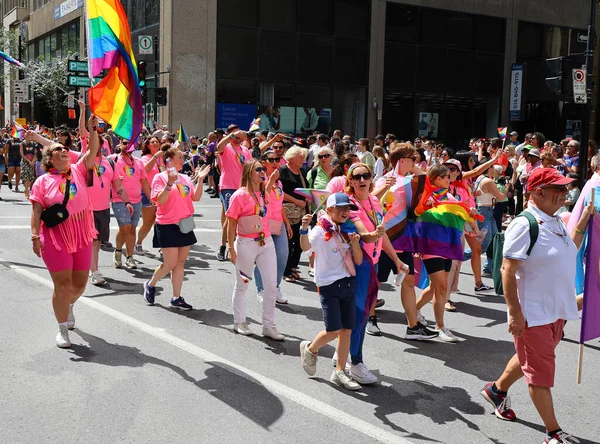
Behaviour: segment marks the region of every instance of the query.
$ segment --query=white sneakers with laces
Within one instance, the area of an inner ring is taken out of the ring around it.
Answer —
[[[71,342],[69,338],[69,335],[67,326],[61,325],[59,325],[59,330],[56,337],[56,343],[57,347],[62,348],[70,348],[71,346]]]
[[[284,340],[284,336],[280,333],[278,331],[274,323],[271,327],[263,327],[262,332],[262,336],[278,341],[282,341]]]
[[[96,286],[100,286],[105,284],[107,282],[106,281],[102,274],[98,271],[94,272],[92,272],[90,279],[91,279],[91,283]]]
[[[372,373],[369,370],[365,364],[362,362],[356,365],[351,365],[350,376],[357,382],[361,384],[367,385],[376,383],[378,380],[376,376]]]
[[[438,338],[443,341],[445,342],[449,342],[453,343],[458,342],[458,338],[446,327],[443,327],[442,329],[436,330],[439,334]]]
[[[340,371],[334,370],[330,378],[330,382],[336,385],[344,388],[348,390],[353,391],[360,390],[361,386],[355,381],[348,376],[344,371]]]
[[[137,269],[137,264],[135,260],[134,260],[132,256],[128,256],[130,257],[127,257],[125,263],[125,267],[129,269]]]

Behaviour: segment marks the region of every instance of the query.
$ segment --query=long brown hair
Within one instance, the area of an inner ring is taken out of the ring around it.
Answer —
[[[245,188],[250,192],[260,191],[266,206],[268,202],[266,196],[265,190],[266,186],[264,180],[259,186],[259,190],[255,190],[251,178],[254,171],[256,167],[264,168],[261,162],[254,159],[244,165],[242,173],[241,182],[241,187]]]
[[[340,157],[338,165],[333,169],[329,176],[330,180],[335,177],[345,175],[344,168],[345,166],[349,166],[359,157],[355,154],[349,153],[350,154],[345,154]]]

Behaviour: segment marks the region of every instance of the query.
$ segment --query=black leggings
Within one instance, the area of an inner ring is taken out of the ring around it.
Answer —
[[[284,273],[284,276],[289,276],[292,269],[296,269],[299,264],[302,252],[300,244],[300,234],[301,222],[297,223],[298,224],[291,225],[291,227],[293,234],[291,239],[289,239],[289,254],[286,266]]]

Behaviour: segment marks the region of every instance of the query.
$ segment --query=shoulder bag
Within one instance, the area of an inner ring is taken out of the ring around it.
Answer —
[[[51,228],[56,226],[68,219],[69,215],[67,208],[67,204],[70,197],[70,186],[71,182],[69,177],[66,182],[65,189],[65,196],[63,202],[59,204],[55,204],[44,210],[41,215],[41,219],[45,225]]]

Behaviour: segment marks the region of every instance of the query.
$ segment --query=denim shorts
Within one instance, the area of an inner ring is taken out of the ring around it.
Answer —
[[[132,205],[134,209],[133,215],[130,216],[129,212],[126,206],[123,202],[113,202],[112,207],[114,215],[117,220],[119,227],[127,225],[131,225],[137,227],[140,219],[141,213],[142,203],[140,202]]]
[[[4,159],[0,157],[0,173],[6,173],[6,166],[4,162]]]
[[[141,194],[142,201],[141,199],[142,207],[145,208],[151,207],[153,206],[151,202],[145,194],[143,190]]]
[[[220,199],[224,207],[226,213],[228,211],[232,194],[237,190],[234,189],[222,189],[219,194],[220,195]]]
[[[354,277],[346,277],[324,287],[319,287],[320,300],[322,308],[325,328],[328,333],[342,329],[352,330],[355,325],[356,310],[355,287]]]
[[[20,169],[21,161],[21,157],[19,156],[9,156],[8,159],[8,166],[11,167],[19,167]]]

